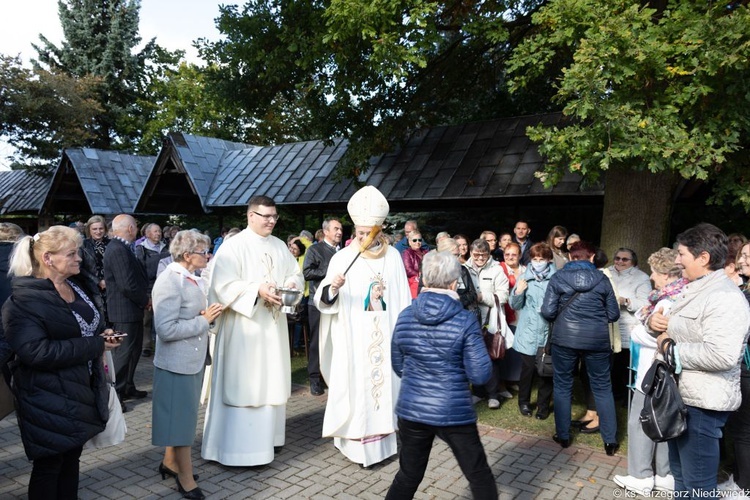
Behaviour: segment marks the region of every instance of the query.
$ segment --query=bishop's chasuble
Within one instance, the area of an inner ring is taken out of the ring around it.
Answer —
[[[397,419],[394,411],[401,380],[393,373],[391,365],[391,338],[399,313],[411,303],[411,296],[402,259],[398,251],[388,245],[382,238],[379,246],[362,254],[347,273],[345,282],[333,303],[327,304],[320,298],[336,274],[342,274],[356,256],[359,248],[356,240],[333,256],[330,262],[327,275],[316,292],[315,303],[321,313],[319,340],[321,373],[329,387],[323,426],[323,437],[334,437],[334,444],[347,458],[366,467],[397,454],[396,437]]]

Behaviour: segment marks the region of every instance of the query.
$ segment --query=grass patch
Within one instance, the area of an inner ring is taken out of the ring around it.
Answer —
[[[307,369],[307,360],[304,355],[294,356],[291,357],[291,376],[293,384],[305,385],[309,385],[309,381]]]
[[[554,413],[546,420],[539,420],[534,417],[526,417],[521,415],[518,409],[517,393],[513,399],[501,401],[501,407],[496,410],[490,410],[487,406],[487,400],[479,401],[475,406],[480,424],[486,425],[531,435],[551,438],[555,432]],[[616,403],[618,430],[618,438],[620,442],[620,448],[619,455],[627,455],[627,409]],[[603,443],[600,433],[584,434],[572,429],[571,437],[574,444],[588,446],[603,451]],[[577,419],[585,414],[586,408],[580,387],[574,387],[574,395],[572,405],[572,419]],[[531,398],[532,402],[536,402],[536,389],[533,389]],[[532,403],[532,408],[536,408]]]

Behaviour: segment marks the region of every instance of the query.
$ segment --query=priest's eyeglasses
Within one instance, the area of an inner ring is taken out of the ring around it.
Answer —
[[[254,211],[250,211],[253,213],[261,217],[266,221],[274,221],[274,222],[278,221],[280,215],[276,214],[262,214],[258,212]]]

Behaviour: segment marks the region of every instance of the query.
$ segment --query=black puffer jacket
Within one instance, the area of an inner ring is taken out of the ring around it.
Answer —
[[[65,301],[61,298],[50,280],[30,277],[16,277],[12,284],[12,294],[1,309],[6,338],[17,357],[13,371],[13,388],[18,402],[17,415],[23,443],[28,458],[32,460],[61,453],[83,445],[88,439],[104,430],[108,415],[108,388],[106,384],[101,359],[104,349],[104,340],[101,336],[82,337],[79,325]]]
[[[543,302],[541,312],[545,319],[555,322],[552,334],[552,344],[575,349],[597,351],[611,350],[608,323],[617,321],[620,315],[619,308],[614,292],[608,278],[591,263],[587,261],[573,261],[568,263],[550,279]],[[560,311],[576,292],[579,293],[558,317]]]

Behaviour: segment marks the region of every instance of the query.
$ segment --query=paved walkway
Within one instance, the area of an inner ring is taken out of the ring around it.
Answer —
[[[272,464],[255,468],[227,467],[200,459],[200,442],[204,415],[201,411],[198,438],[193,450],[195,472],[200,475],[199,485],[210,499],[283,499],[309,498],[374,499],[383,498],[398,468],[398,461],[394,458],[367,470],[346,460],[334,447],[331,439],[320,438],[325,401],[325,397],[312,397],[306,387],[295,387],[287,408],[287,442]],[[618,498],[621,493],[611,480],[613,474],[626,474],[627,459],[620,454],[610,458],[602,451],[573,446],[564,450],[550,439],[524,435],[484,426],[480,430],[489,462],[496,478],[501,499],[521,498],[592,499]],[[151,445],[151,380],[152,366],[150,358],[141,360],[137,376],[138,388],[149,390],[149,397],[140,401],[127,403],[131,410],[125,414],[128,427],[127,440],[119,446],[98,450],[84,450],[81,460],[80,499],[129,499],[180,498],[173,479],[162,480],[156,470],[164,450]],[[14,414],[0,422],[0,499],[25,498],[31,466],[24,453]],[[426,475],[415,498],[422,499],[471,498],[468,486],[449,448],[441,441],[435,441]]]

